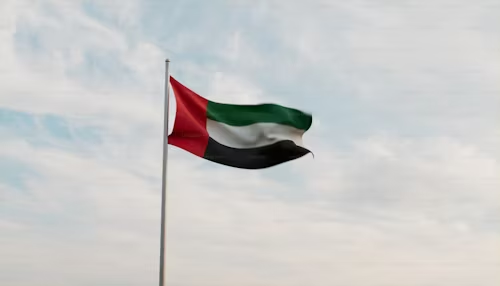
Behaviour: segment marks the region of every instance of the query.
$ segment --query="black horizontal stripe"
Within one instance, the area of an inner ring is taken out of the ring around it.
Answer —
[[[302,157],[310,152],[310,151],[300,146],[296,145],[293,141],[289,140],[280,141],[269,145],[255,148],[243,149],[234,148],[223,145],[211,138],[209,139],[204,156],[205,159],[221,164],[234,167],[246,169],[260,169],[273,166]]]

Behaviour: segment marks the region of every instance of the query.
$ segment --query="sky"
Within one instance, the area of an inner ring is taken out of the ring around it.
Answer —
[[[168,163],[168,203],[167,282],[169,286],[305,286],[495,286],[500,284],[500,2],[493,0],[436,0],[432,1],[390,0],[231,1],[87,0],[1,0],[0,13],[0,284],[12,286],[155,285],[158,279],[162,138],[165,58],[171,59],[170,72],[178,80],[209,100],[239,104],[273,102],[313,113],[313,127],[304,135],[304,143],[315,154],[265,170],[241,170],[211,163],[170,145]]]

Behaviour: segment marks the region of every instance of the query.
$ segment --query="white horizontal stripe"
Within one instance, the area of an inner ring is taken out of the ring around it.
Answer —
[[[272,123],[260,123],[244,126],[232,126],[208,119],[207,122],[207,131],[212,138],[221,144],[235,148],[254,148],[269,145],[282,140],[293,140],[297,145],[302,146],[302,136],[304,131],[289,126]]]
[[[169,89],[169,99],[168,118],[168,125],[167,129],[168,131],[168,135],[171,135],[175,123],[176,115],[177,108],[176,97],[175,93],[170,83],[170,81],[168,85]]]

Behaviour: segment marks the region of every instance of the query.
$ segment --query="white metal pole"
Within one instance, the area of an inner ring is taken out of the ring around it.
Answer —
[[[166,268],[165,270],[166,258],[166,222],[167,186],[166,178],[167,176],[168,143],[169,105],[169,64],[170,60],[166,59],[165,65],[166,69],[165,74],[165,88],[164,109],[164,113],[163,140],[163,154],[162,177],[161,207],[161,230],[160,253],[159,285],[160,286],[166,286],[165,280]]]

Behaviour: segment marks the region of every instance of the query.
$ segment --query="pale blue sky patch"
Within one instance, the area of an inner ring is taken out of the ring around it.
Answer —
[[[45,144],[51,145],[61,143],[66,145],[82,143],[89,144],[100,144],[102,129],[96,126],[82,124],[82,121],[75,118],[71,119],[57,115],[47,114],[42,115],[16,111],[7,109],[0,109],[0,131],[5,138],[23,138],[32,144],[36,145]]]
[[[104,85],[108,86],[125,84],[127,86],[137,84],[137,80],[134,76],[133,71],[112,51],[107,52],[90,51],[83,53],[83,60],[81,64],[73,69],[67,71],[68,76],[82,82],[82,84],[92,86],[100,86]]]
[[[48,115],[41,118],[41,125],[44,126],[46,131],[48,132],[49,136],[53,136],[61,140],[71,140],[72,138],[71,130],[66,121],[59,117],[51,115]]]
[[[37,123],[33,115],[2,108],[0,111],[0,130],[6,133],[13,133],[17,136],[28,138],[32,137],[34,132],[37,130]]]
[[[40,38],[40,34],[35,31],[28,25],[23,25],[21,22],[16,28],[16,33],[14,38],[15,40],[17,51],[21,53],[26,53],[24,54],[29,55],[36,54],[42,52],[46,49],[43,42]]]
[[[4,184],[13,188],[20,191],[27,191],[25,181],[30,178],[37,177],[38,175],[30,166],[23,162],[6,156],[0,156],[0,181]]]

